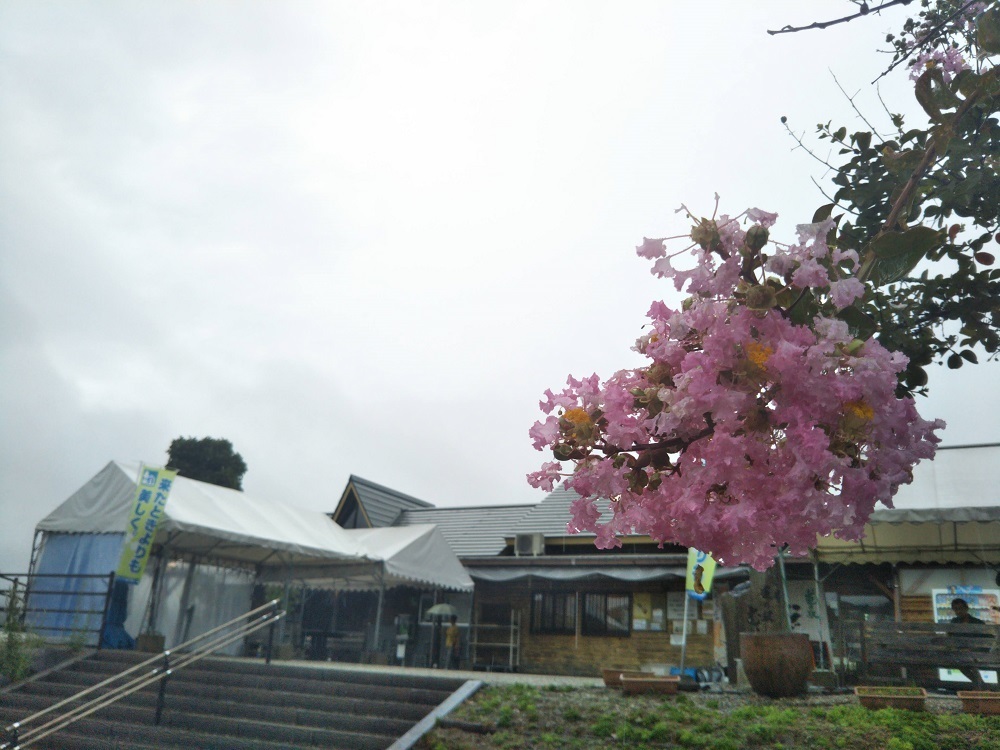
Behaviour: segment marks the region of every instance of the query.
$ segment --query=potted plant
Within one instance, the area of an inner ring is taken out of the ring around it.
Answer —
[[[739,653],[747,679],[753,691],[760,695],[775,698],[796,696],[806,692],[808,680],[814,668],[812,647],[806,634],[790,632],[785,614],[782,587],[775,570],[771,569],[765,573],[751,572],[749,584],[743,584],[722,598],[723,613],[728,631],[739,633]]]
[[[856,686],[854,691],[861,705],[866,708],[873,710],[892,708],[919,711],[924,710],[927,694],[924,688],[908,686]]]
[[[624,694],[631,695],[645,693],[654,693],[670,695],[677,693],[680,681],[680,675],[665,676],[646,673],[640,676],[633,673],[622,673],[621,682]]]
[[[1000,715],[1000,692],[994,691],[971,691],[959,690],[957,694],[962,703],[963,712],[984,715]]]
[[[623,686],[622,681],[623,676],[627,675],[634,677],[647,677],[654,676],[652,673],[643,671],[633,670],[623,667],[602,668],[602,677],[606,687],[615,688],[620,688]]]

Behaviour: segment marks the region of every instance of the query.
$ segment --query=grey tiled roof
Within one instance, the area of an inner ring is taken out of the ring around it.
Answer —
[[[562,537],[568,535],[567,524],[571,520],[570,503],[579,496],[572,490],[561,485],[556,488],[518,522],[508,535],[532,533],[541,533],[548,537]],[[599,501],[598,507],[602,509],[601,522],[608,522],[611,518],[611,512],[607,502]],[[585,533],[580,536],[594,536],[591,534]]]
[[[505,548],[505,537],[513,536],[513,530],[520,519],[538,505],[504,505],[449,508],[408,509],[402,512],[394,525],[401,526],[420,524],[436,524],[458,558],[497,556]]]
[[[357,497],[373,527],[377,528],[391,526],[401,512],[412,509],[434,507],[429,503],[375,483],[352,474],[345,489],[345,495],[352,487]]]

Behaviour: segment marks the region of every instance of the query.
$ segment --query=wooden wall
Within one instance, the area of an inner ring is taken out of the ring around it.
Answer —
[[[580,634],[531,633],[531,603],[533,593],[539,591],[589,591],[612,592],[664,591],[663,586],[631,589],[628,584],[582,585],[578,588],[538,581],[535,585],[518,582],[503,584],[476,583],[476,618],[483,604],[504,604],[520,612],[521,630],[520,671],[530,673],[599,676],[601,668],[610,666],[635,669],[657,665],[680,665],[681,646],[670,646],[671,624],[668,620],[666,632],[633,631],[627,636],[591,636]],[[709,667],[714,665],[714,623],[710,622],[708,634],[688,633],[685,667]],[[692,608],[692,617],[698,612]],[[678,591],[683,584],[678,581]]]

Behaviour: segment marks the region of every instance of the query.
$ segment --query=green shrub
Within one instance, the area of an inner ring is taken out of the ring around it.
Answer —
[[[5,622],[0,637],[0,675],[13,682],[19,682],[31,673],[32,651],[39,640],[27,632],[22,619],[23,612],[19,595],[15,585],[8,593]]]

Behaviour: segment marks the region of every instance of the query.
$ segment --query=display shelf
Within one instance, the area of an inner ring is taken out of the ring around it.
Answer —
[[[514,672],[520,664],[520,612],[512,610],[509,624],[473,622],[470,627],[470,657],[473,668],[500,669]]]

